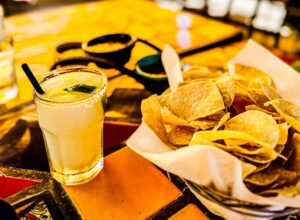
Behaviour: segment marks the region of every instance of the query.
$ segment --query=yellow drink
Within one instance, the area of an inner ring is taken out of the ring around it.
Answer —
[[[54,73],[44,80],[41,85],[46,94],[41,95],[37,94],[35,96],[39,124],[42,130],[46,147],[51,173],[55,179],[67,185],[73,185],[86,182],[93,178],[103,168],[103,131],[104,109],[106,86],[106,79],[104,75],[97,71],[80,68],[75,68],[71,69],[63,70]]]

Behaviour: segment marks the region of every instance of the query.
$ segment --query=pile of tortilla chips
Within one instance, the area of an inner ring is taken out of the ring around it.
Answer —
[[[184,146],[203,145],[219,148],[235,156],[242,162],[244,182],[252,192],[265,196],[275,196],[279,194],[290,196],[294,196],[300,193],[300,107],[287,100],[283,99],[277,92],[270,77],[266,74],[252,67],[236,64],[235,73],[232,77],[228,73],[217,70],[211,70],[204,68],[193,68],[184,73],[185,80],[175,92],[166,92],[160,96],[154,95],[143,101],[142,106],[143,119],[162,141],[170,147],[176,149]]]

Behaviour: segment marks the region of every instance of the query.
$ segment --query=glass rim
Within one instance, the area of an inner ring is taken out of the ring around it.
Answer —
[[[90,93],[89,96],[73,101],[55,101],[42,97],[42,95],[38,93],[34,90],[34,98],[40,102],[45,103],[49,103],[61,105],[68,104],[77,104],[90,98],[102,93],[105,93],[107,85],[107,78],[105,74],[99,70],[94,69],[85,67],[76,67],[72,66],[74,67],[67,67],[55,70],[50,71],[50,73],[45,76],[39,83],[41,84],[47,81],[48,80],[60,75],[75,72],[86,72],[96,74],[100,77],[101,77],[103,81],[103,85],[100,88],[96,93]]]

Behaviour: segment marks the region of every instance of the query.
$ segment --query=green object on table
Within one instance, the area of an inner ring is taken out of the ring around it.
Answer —
[[[68,88],[65,88],[64,91],[71,92],[76,92],[91,93],[96,89],[96,86],[91,86],[84,84],[79,84],[72,86]]]
[[[294,68],[295,70],[300,73],[300,64],[296,66],[294,66]]]
[[[300,60],[295,60],[297,61],[293,62],[291,66],[298,72],[300,73]]]

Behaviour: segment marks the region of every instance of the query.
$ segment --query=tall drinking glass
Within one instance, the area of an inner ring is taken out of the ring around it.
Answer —
[[[0,104],[7,102],[7,101],[16,97],[18,93],[18,89],[16,84],[16,80],[14,64],[14,49],[12,44],[11,39],[7,39],[3,40],[0,40]]]
[[[49,162],[50,166],[50,171],[53,177],[60,182],[67,185],[75,185],[87,182],[97,175],[103,167],[103,127],[106,89],[107,83],[106,77],[99,71],[86,68],[69,68],[51,72],[48,76],[43,79],[41,85],[45,93],[41,95],[36,93],[34,94],[38,117],[39,124],[42,130]]]

